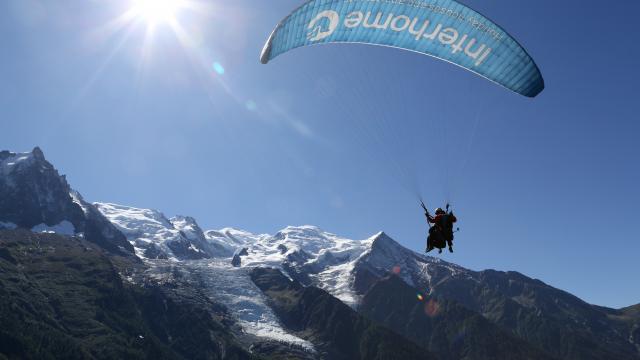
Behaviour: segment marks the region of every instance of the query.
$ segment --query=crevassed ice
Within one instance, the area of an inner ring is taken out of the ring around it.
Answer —
[[[226,305],[235,316],[245,332],[256,336],[297,345],[310,351],[314,351],[313,344],[287,332],[280,324],[276,315],[266,303],[265,297],[261,290],[251,281],[248,268],[235,268],[230,265],[229,259],[186,261],[184,263],[194,275],[198,276],[206,285],[204,291],[211,299]]]
[[[353,277],[352,271],[355,264],[370,248],[373,241],[377,235],[364,241],[347,239],[325,232],[314,226],[301,226],[299,227],[288,227],[282,230],[275,235],[247,245],[249,255],[242,257],[242,266],[248,267],[265,266],[280,268],[289,255],[302,252],[310,256],[305,265],[317,270],[308,275],[315,285],[330,293],[350,306],[357,304],[358,298],[351,286]]]

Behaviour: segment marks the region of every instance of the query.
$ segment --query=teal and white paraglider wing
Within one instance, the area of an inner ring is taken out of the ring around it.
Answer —
[[[544,89],[544,81],[538,67],[523,47],[500,27],[477,12],[453,0],[311,0],[296,9],[279,24],[268,39],[261,56],[261,62],[265,64],[279,55],[296,48],[315,44],[336,43],[360,43],[393,47],[432,56],[453,63],[525,96],[534,97]]]

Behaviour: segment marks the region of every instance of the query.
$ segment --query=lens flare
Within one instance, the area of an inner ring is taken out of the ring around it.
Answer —
[[[430,317],[435,317],[439,314],[440,308],[440,306],[436,300],[432,299],[430,301],[425,304],[425,306],[424,310],[426,315]]]
[[[221,64],[218,62],[214,62],[212,66],[214,71],[218,74],[220,75],[224,75],[225,71],[225,69],[222,64]]]
[[[251,111],[255,111],[257,110],[257,106],[256,102],[252,100],[249,100],[245,102],[245,107],[246,105],[247,110]]]

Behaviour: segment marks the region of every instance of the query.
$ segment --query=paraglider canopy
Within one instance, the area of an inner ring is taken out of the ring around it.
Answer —
[[[426,1],[422,0],[310,0],[295,10],[278,24],[265,45],[261,55],[261,62],[265,64],[276,57],[295,48],[317,44],[338,43],[357,43],[393,47],[435,57],[462,67],[524,96],[535,97],[544,89],[544,80],[538,67],[523,47],[500,27],[477,12],[453,0]]]

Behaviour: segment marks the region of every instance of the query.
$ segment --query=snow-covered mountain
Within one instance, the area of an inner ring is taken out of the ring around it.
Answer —
[[[272,235],[252,233],[231,228],[203,231],[193,218],[179,216],[169,219],[158,211],[134,208],[120,205],[97,203],[93,204],[124,233],[135,248],[137,253],[149,266],[148,276],[161,280],[179,268],[183,277],[192,277],[191,281],[203,284],[203,291],[215,302],[225,304],[236,317],[244,332],[250,335],[296,345],[308,350],[315,350],[312,344],[295,336],[281,325],[264,295],[249,278],[253,268],[267,267],[280,269],[287,275],[305,285],[321,288],[356,309],[359,301],[373,283],[391,273],[399,275],[406,283],[421,289],[430,289],[433,281],[439,281],[444,278],[471,278],[473,273],[463,268],[432,257],[419,254],[405,248],[382,232],[362,240],[344,238],[313,226],[290,226]],[[175,244],[180,244],[179,249],[193,249],[193,253],[206,255],[202,257],[194,257],[191,253],[177,252]]]
[[[281,269],[284,273],[306,285],[312,285],[323,289],[352,307],[356,307],[359,299],[366,290],[366,282],[382,277],[394,271],[411,284],[420,283],[424,276],[431,277],[430,272],[450,271],[452,275],[465,273],[463,269],[433,258],[416,254],[402,246],[382,232],[362,241],[343,238],[314,226],[287,227],[273,235],[257,234],[230,228],[219,230],[202,231],[193,218],[180,216],[169,219],[158,211],[111,204],[95,203],[96,207],[126,235],[140,257],[148,264],[150,276],[160,279],[178,266],[196,281],[206,284],[205,291],[211,299],[226,305],[236,317],[246,333],[289,343],[308,349],[314,349],[311,344],[292,335],[280,325],[264,296],[251,280],[249,274],[252,269],[258,267],[269,267]],[[234,266],[233,257],[240,259]]]
[[[150,263],[154,260],[167,260],[176,263],[198,260],[206,260],[231,270],[234,254],[240,269],[264,266],[275,267],[304,284],[322,288],[354,307],[371,282],[391,272],[397,273],[410,285],[430,289],[432,278],[471,276],[467,270],[434,258],[417,254],[403,247],[382,232],[363,240],[347,239],[311,226],[288,227],[272,235],[256,234],[231,228],[203,231],[194,218],[183,216],[167,217],[159,211],[105,203],[90,204],[84,201],[80,194],[70,188],[66,181],[45,158],[37,147],[30,153],[0,152],[0,193],[4,195],[0,199],[1,226],[5,228],[20,227],[69,235],[79,234],[88,229],[107,239],[124,235],[129,244],[122,244],[134,249],[137,256]]]
[[[94,206],[106,217],[124,234],[135,249],[136,255],[143,259],[158,259],[187,260],[202,259],[228,255],[229,250],[220,246],[215,243],[207,241],[203,232],[193,218],[179,216],[169,219],[160,212],[155,210],[141,209],[113,204],[101,203],[95,203]]]
[[[257,234],[230,228],[203,232],[193,218],[180,216],[169,219],[158,211],[111,204],[95,203],[96,207],[124,233],[136,250],[136,254],[147,261],[155,259],[170,259],[174,261],[205,259],[218,259],[215,263],[233,267],[232,259],[235,254],[240,260],[239,265],[244,268],[271,267],[282,269],[285,273],[306,285],[312,285],[322,288],[351,306],[356,306],[359,298],[367,289],[370,282],[392,273],[399,274],[409,285],[424,288],[431,288],[431,279],[445,276],[456,277],[470,277],[472,273],[465,269],[432,257],[421,255],[403,247],[384,233],[379,233],[367,239],[357,240],[343,238],[314,226],[290,226],[273,235]]]

